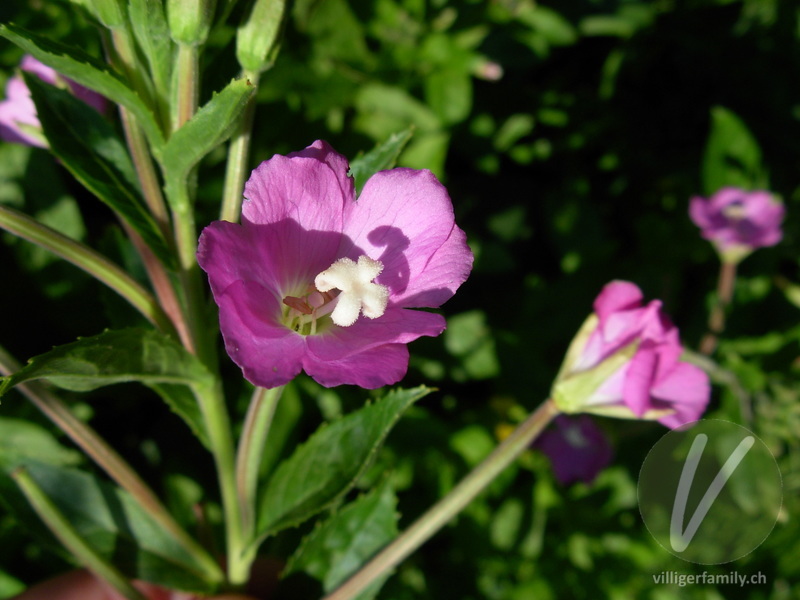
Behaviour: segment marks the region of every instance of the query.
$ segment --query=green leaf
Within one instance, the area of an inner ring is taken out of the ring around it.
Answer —
[[[702,168],[703,183],[706,194],[711,195],[723,187],[732,186],[751,189],[768,187],[766,172],[762,164],[761,150],[756,140],[739,117],[724,107],[716,106],[711,110],[711,130],[705,151]]]
[[[212,591],[211,584],[203,575],[203,568],[156,522],[144,511],[130,495],[116,487],[105,483],[85,472],[28,460],[24,468],[63,514],[88,545],[130,577],[144,580],[174,589],[205,593]],[[58,543],[32,510],[10,477],[4,475],[0,480],[0,500],[16,519],[57,549]],[[8,472],[19,465],[6,462],[4,456],[0,455],[0,468]]]
[[[169,114],[167,106],[173,60],[173,46],[168,27],[162,0],[130,0],[128,7],[132,29],[135,37],[145,56],[155,88],[158,101],[163,115]]]
[[[141,237],[165,265],[173,266],[174,260],[156,223],[141,198],[139,185],[132,162],[123,141],[119,138],[111,125],[96,111],[66,91],[45,83],[34,75],[23,73],[25,81],[31,92],[44,133],[53,152],[80,182],[113,210],[121,215],[125,220]]]
[[[247,79],[233,80],[220,92],[214,95],[210,101],[198,110],[194,116],[171,136],[164,149],[162,162],[167,179],[166,184],[167,194],[170,199],[176,198],[189,173],[204,157],[232,134],[249,99],[255,92],[255,88]]]
[[[414,128],[412,127],[393,134],[384,142],[375,146],[372,150],[358,157],[351,162],[349,174],[354,178],[357,194],[361,192],[365,183],[371,176],[380,171],[393,168],[400,154],[413,135]]]
[[[81,454],[74,450],[62,446],[49,431],[42,427],[26,420],[0,417],[0,462],[16,466],[23,463],[27,458],[54,465],[77,465],[81,460]]]
[[[408,390],[395,390],[382,399],[366,406],[330,424],[321,427],[287,459],[280,464],[263,490],[258,513],[258,539],[303,522],[334,503],[351,488],[366,468],[389,432],[401,415],[412,403],[428,394],[432,390],[422,386]]]
[[[425,97],[428,104],[445,124],[451,125],[461,122],[469,116],[472,106],[472,84],[470,74],[459,69],[443,69],[429,75],[425,80]]]
[[[396,506],[397,502],[395,495],[387,480],[369,494],[363,495],[317,526],[303,542],[287,564],[284,576],[296,572],[305,572],[322,582],[324,591],[328,594],[353,574],[369,559],[398,535]],[[367,600],[373,598],[388,574],[371,585],[369,589],[358,596],[358,600]]]
[[[184,419],[202,442],[207,444],[207,434],[199,409],[185,390],[178,390],[179,385],[195,389],[212,384],[211,375],[200,361],[177,343],[156,331],[132,328],[106,332],[55,348],[30,360],[27,365],[12,375],[0,379],[0,396],[19,383],[31,380],[44,379],[61,388],[76,391],[87,391],[116,383],[138,381],[150,387],[160,394],[173,410]]]
[[[155,154],[159,154],[164,142],[163,135],[155,119],[151,109],[125,81],[121,76],[104,63],[76,48],[71,47],[34,33],[12,24],[0,25],[0,35],[6,38],[43,63],[53,68],[62,75],[71,79],[78,83],[103,95],[113,102],[126,107],[136,118],[146,135]]]

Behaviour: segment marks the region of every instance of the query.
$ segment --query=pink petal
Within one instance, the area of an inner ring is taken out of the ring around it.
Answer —
[[[704,197],[695,196],[690,199],[689,212],[690,218],[699,228],[704,229],[712,226],[713,225],[709,211],[709,203]]]
[[[282,298],[288,295],[305,295],[308,286],[312,285],[317,274],[330,267],[337,257],[336,251],[341,243],[342,235],[336,232],[308,231],[291,219],[275,223],[260,225],[246,222],[241,226],[225,222],[214,222],[203,231],[198,248],[198,263],[208,273],[213,288],[223,289],[238,279],[260,283]]]
[[[650,396],[657,365],[657,354],[653,346],[645,343],[636,353],[630,363],[623,387],[623,401],[639,418],[651,407]]]
[[[48,84],[55,85],[58,80],[58,74],[55,70],[39,61],[31,55],[25,55],[20,62],[20,68],[23,70],[36,75],[40,79]]]
[[[392,302],[404,306],[436,306],[448,298],[465,279],[471,267],[472,255],[466,243],[464,233],[455,226],[452,204],[446,190],[431,172],[399,168],[378,173],[368,180],[359,198],[347,216],[344,231],[356,248],[344,246],[341,251],[342,255],[357,258],[356,254],[365,251],[367,255],[383,263],[384,271],[376,281],[390,288]]]
[[[654,408],[673,408],[676,413],[658,420],[669,428],[674,428],[686,423],[699,419],[705,410],[709,401],[710,387],[708,376],[701,368],[688,363],[682,362],[677,364],[671,372],[658,380],[652,389],[652,395],[654,399]]]
[[[350,327],[333,326],[319,335],[308,337],[307,342],[310,354],[322,361],[335,361],[344,359],[352,355],[359,354],[376,347],[388,344],[406,344],[422,336],[439,336],[446,327],[444,316],[438,314],[389,306],[383,316],[373,320],[361,317]]]
[[[337,361],[322,361],[308,354],[303,360],[303,368],[312,378],[323,386],[330,387],[345,384],[357,385],[367,389],[372,389],[396,383],[402,379],[407,371],[409,356],[406,344],[385,344]]]
[[[301,372],[306,347],[304,338],[281,324],[277,319],[281,313],[281,308],[277,299],[258,283],[236,281],[221,293],[215,293],[215,298],[220,310],[220,327],[225,343],[226,352],[242,370],[246,379],[255,385],[268,388],[286,384]]]
[[[641,290],[635,284],[625,281],[616,280],[606,284],[603,289],[594,302],[594,311],[602,321],[603,321],[615,312],[629,309],[638,308],[641,304],[643,297]]]
[[[289,156],[276,155],[260,164],[254,171],[245,186],[244,194],[245,198],[242,208],[243,221],[256,224],[270,224],[288,220],[294,221],[306,231],[342,232],[343,213],[354,200],[353,181],[347,178],[347,164],[344,158],[334,152],[327,143],[319,141],[302,151]]]

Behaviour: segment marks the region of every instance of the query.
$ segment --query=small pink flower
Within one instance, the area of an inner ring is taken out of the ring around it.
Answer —
[[[27,86],[21,76],[15,75],[8,80],[6,87],[6,99],[0,103],[0,138],[10,142],[40,147],[47,147],[46,141],[41,133],[41,125],[37,116],[36,109]],[[104,97],[79,85],[72,81],[59,75],[56,71],[29,55],[25,55],[20,64],[21,69],[33,74],[48,84],[65,86],[77,97],[100,112],[104,112],[107,102]]]
[[[553,389],[553,399],[563,412],[588,412],[626,418],[656,419],[667,427],[673,428],[698,419],[705,409],[709,400],[710,389],[707,375],[697,366],[679,360],[683,351],[677,329],[661,311],[661,301],[655,300],[643,306],[643,295],[635,283],[614,281],[606,285],[594,303],[594,314],[589,317],[572,343]]]
[[[739,260],[757,248],[775,245],[782,239],[781,225],[785,211],[783,204],[767,191],[756,191],[748,192],[734,187],[727,187],[721,189],[709,198],[693,197],[690,202],[689,213],[692,220],[700,228],[704,238],[712,241],[722,255],[734,261]]]
[[[381,172],[369,179],[356,202],[352,178],[347,177],[348,162],[325,142],[319,140],[304,150],[286,156],[276,155],[255,169],[246,185],[241,224],[217,221],[205,228],[199,241],[198,262],[206,272],[220,313],[220,325],[227,352],[252,384],[269,388],[285,384],[303,370],[323,385],[355,384],[369,389],[397,382],[406,374],[409,356],[406,344],[421,336],[437,336],[446,328],[442,315],[411,308],[435,308],[450,298],[470,273],[473,258],[463,231],[455,224],[452,204],[446,190],[431,172],[400,168]]]
[[[555,475],[561,484],[567,485],[580,481],[589,484],[611,462],[612,450],[610,443],[603,432],[587,414],[574,416],[558,415],[551,426],[546,429],[534,443],[534,447],[540,449],[550,460]]]

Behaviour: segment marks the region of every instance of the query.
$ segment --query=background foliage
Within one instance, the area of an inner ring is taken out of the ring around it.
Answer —
[[[400,131],[414,129],[398,163],[432,170],[446,183],[477,260],[472,277],[445,307],[449,326],[443,338],[415,341],[406,388],[424,382],[439,387],[401,419],[362,486],[389,478],[397,492],[402,528],[487,454],[504,428],[546,397],[564,351],[602,285],[614,278],[636,281],[649,297],[661,298],[689,347],[703,334],[719,262],[687,216],[688,199],[727,184],[767,187],[784,197],[788,210],[783,243],[750,256],[740,267],[732,313],[716,356],[720,366],[709,416],[734,420],[754,430],[774,452],[784,476],[784,507],[774,532],[756,552],[728,566],[704,567],[683,563],[661,549],[643,527],[636,504],[636,479],[643,457],[665,430],[654,423],[599,421],[616,448],[614,462],[590,485],[560,486],[542,454],[529,452],[443,532],[399,568],[380,597],[513,600],[527,598],[793,598],[799,578],[800,390],[797,383],[800,300],[798,149],[800,109],[795,90],[800,71],[800,4],[775,0],[601,1],[534,2],[527,0],[296,0],[291,7],[280,55],[259,89],[253,163],[325,139],[350,158]],[[0,341],[20,359],[137,319],[117,298],[80,272],[25,243],[3,235]],[[209,520],[219,519],[209,461],[180,421],[144,387],[116,386],[76,398],[77,408],[186,516],[201,501]],[[4,143],[0,148],[0,199],[138,269],[111,214],[44,151]],[[285,392],[273,432],[276,445],[263,468],[267,470],[321,419],[332,419],[364,403],[363,390],[323,389],[303,378]],[[0,21],[10,21],[102,56],[100,38],[82,12],[64,0],[0,5]],[[32,542],[9,516],[0,516],[0,598],[67,566]],[[241,0],[226,23],[214,29],[203,63],[207,98],[237,74],[231,39],[245,2]],[[664,571],[765,573],[765,586],[654,586],[652,575]],[[201,225],[216,218],[222,186],[224,147],[207,158],[200,171]],[[3,403],[4,416],[29,419],[50,428],[31,406],[10,395]],[[11,75],[21,52],[5,42],[0,47],[3,78]],[[312,596],[312,581],[294,576],[283,583]],[[231,391],[240,396],[242,412],[250,390],[237,390],[238,370],[231,364]],[[364,502],[389,502],[381,488]],[[268,552],[280,558],[286,549],[268,541]]]

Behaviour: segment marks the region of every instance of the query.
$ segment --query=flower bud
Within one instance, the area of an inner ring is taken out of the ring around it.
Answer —
[[[615,281],[606,285],[594,303],[595,312],[585,322],[571,344],[552,389],[552,399],[563,413],[591,413],[622,418],[657,420],[668,427],[673,428],[697,419],[705,409],[709,399],[709,383],[707,375],[696,366],[679,360],[683,350],[679,340],[677,329],[662,312],[660,301],[653,301],[646,305],[642,304],[643,295],[636,285],[622,281]]]
[[[215,0],[167,0],[167,16],[171,37],[177,43],[185,45],[199,45],[205,42],[208,36],[213,19],[215,7]]]
[[[286,0],[256,0],[249,17],[238,29],[236,43],[236,54],[241,67],[246,71],[257,73],[268,69],[272,66],[278,47],[277,43],[285,11]]]

